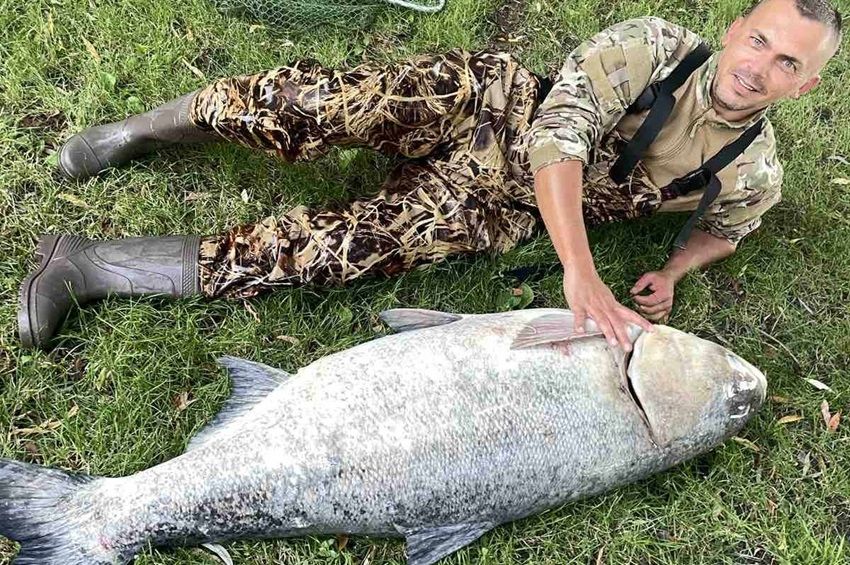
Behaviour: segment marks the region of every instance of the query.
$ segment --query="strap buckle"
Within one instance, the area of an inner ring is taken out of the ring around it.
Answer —
[[[708,184],[713,174],[703,166],[683,176],[671,181],[670,186],[674,188],[674,192],[679,196],[688,194],[688,193],[705,188]]]

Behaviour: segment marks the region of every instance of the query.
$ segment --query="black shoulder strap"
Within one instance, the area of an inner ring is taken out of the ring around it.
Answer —
[[[669,76],[662,81],[649,86],[628,109],[629,112],[638,112],[650,108],[649,114],[610,169],[609,174],[612,180],[618,184],[625,182],[648,148],[658,135],[672,111],[676,101],[673,93],[686,81],[688,77],[708,59],[711,53],[709,47],[702,42],[696,49],[691,52],[680,62]]]
[[[764,119],[761,119],[751,126],[739,137],[725,146],[698,169],[687,175],[674,180],[671,184],[679,194],[685,194],[695,189],[705,187],[705,191],[696,208],[678,234],[674,243],[675,248],[684,249],[696,222],[702,217],[707,209],[718,196],[722,187],[716,174],[730,164],[747,149],[762,131],[764,126]]]

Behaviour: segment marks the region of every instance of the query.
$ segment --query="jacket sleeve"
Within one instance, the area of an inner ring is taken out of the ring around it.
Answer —
[[[701,42],[699,36],[681,27],[655,17],[646,17],[623,22],[606,29],[580,45],[570,54],[560,71],[549,94],[537,110],[529,135],[529,159],[533,173],[550,164],[567,160],[579,160],[587,164],[590,152],[625,114],[626,110],[649,84],[666,78],[681,60]]]

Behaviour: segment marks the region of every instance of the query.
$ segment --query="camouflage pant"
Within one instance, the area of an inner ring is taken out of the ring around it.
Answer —
[[[422,263],[438,261],[452,254],[488,250],[504,252],[532,234],[538,219],[521,136],[530,125],[537,102],[538,80],[506,53],[452,51],[444,55],[418,57],[392,65],[363,64],[349,71],[336,71],[303,61],[261,74],[222,79],[201,90],[192,107],[191,120],[200,128],[214,130],[224,137],[294,162],[320,157],[332,146],[364,146],[408,158],[392,172],[375,197],[356,199],[340,210],[309,210],[302,207],[255,224],[241,226],[202,241],[200,264],[203,292],[208,296],[250,297],[274,286],[308,283],[340,284],[370,273],[394,274]]]

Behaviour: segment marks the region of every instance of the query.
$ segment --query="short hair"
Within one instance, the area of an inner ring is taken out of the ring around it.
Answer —
[[[805,18],[819,22],[829,28],[833,33],[837,44],[840,44],[842,35],[842,17],[836,8],[832,4],[830,0],[795,0],[795,6],[799,13]],[[746,16],[765,0],[756,0],[745,13]]]

